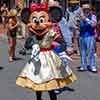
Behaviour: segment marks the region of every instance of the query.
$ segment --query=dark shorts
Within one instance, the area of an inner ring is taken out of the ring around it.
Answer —
[[[8,38],[16,38],[16,31],[9,31],[7,34]]]

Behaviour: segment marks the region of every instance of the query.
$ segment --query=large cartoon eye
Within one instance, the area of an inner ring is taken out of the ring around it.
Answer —
[[[36,23],[37,22],[37,18],[35,17],[33,17],[32,20],[33,23]]]
[[[42,17],[40,17],[39,21],[41,22],[39,23],[44,23],[45,19]]]

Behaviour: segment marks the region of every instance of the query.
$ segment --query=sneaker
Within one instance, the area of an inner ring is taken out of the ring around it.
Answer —
[[[19,51],[19,54],[24,55],[26,55],[26,51],[23,47],[23,49]]]
[[[58,94],[62,93],[62,89],[57,89],[56,88],[55,93]]]
[[[78,71],[86,71],[86,68],[82,67],[80,67],[79,66]]]
[[[9,62],[13,62],[13,58],[11,57],[9,57]]]
[[[13,57],[13,60],[17,60],[17,57]]]
[[[98,57],[96,53],[93,55],[96,57]]]
[[[77,54],[79,57],[80,55],[80,53],[78,49]]]
[[[91,72],[97,73],[95,72],[97,72],[97,69],[95,68],[91,68]]]

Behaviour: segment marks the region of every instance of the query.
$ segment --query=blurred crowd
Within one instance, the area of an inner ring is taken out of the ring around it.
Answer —
[[[0,11],[0,22],[3,23],[3,24],[5,28],[6,23],[6,19],[8,15],[9,10],[5,3],[2,5],[1,4]]]
[[[98,67],[96,63],[97,49],[98,48],[96,43],[100,41],[100,10],[97,10],[88,3],[84,3],[81,5],[72,5],[68,7],[63,12],[63,8],[61,4],[56,0],[53,1],[55,2],[49,2],[48,5],[49,8],[44,12],[45,16],[40,16],[39,13],[41,14],[39,11],[43,10],[40,5],[36,4],[35,4],[36,10],[34,10],[34,4],[33,2],[31,6],[33,8],[29,9],[30,8],[25,8],[21,11],[17,8],[13,8],[9,9],[5,3],[4,4],[0,6],[0,22],[3,26],[4,30],[5,28],[7,29],[8,49],[8,58],[9,62],[12,62],[17,59],[16,54],[16,47],[17,41],[16,41],[18,37],[21,37],[22,39],[20,43],[22,47],[21,46],[21,50],[19,50],[19,54],[26,56],[27,52],[31,52],[31,59],[29,60],[25,70],[26,73],[28,71],[27,70],[32,73],[31,76],[33,73],[33,69],[30,70],[26,68],[30,68],[35,67],[36,69],[34,75],[42,75],[38,73],[40,69],[38,69],[39,65],[41,68],[42,64],[40,60],[44,63],[43,65],[44,69],[48,66],[52,67],[51,69],[56,66],[57,65],[53,62],[57,62],[55,56],[52,60],[51,58],[53,57],[49,52],[53,51],[54,55],[57,54],[60,58],[62,63],[61,67],[63,64],[65,68],[62,70],[62,74],[66,69],[68,72],[67,66],[71,67],[70,61],[73,61],[72,55],[76,55],[80,57],[80,66],[78,67],[78,71],[89,71],[93,73],[97,73],[98,71]],[[56,89],[54,94],[54,91],[49,92],[51,100],[57,100],[55,93],[59,93],[62,89]],[[39,26],[41,23],[45,28],[44,23],[46,24],[46,20],[48,24],[50,22],[53,24],[49,24],[48,26],[50,25],[50,28],[46,27],[47,31],[45,32],[44,29]],[[41,96],[42,91],[36,92],[36,94],[38,99],[36,100],[42,100],[41,97]],[[29,10],[36,11],[33,16],[33,12],[30,19],[30,16],[31,11],[29,13]],[[45,34],[50,32],[51,26],[52,26],[52,30],[50,36]],[[58,36],[52,37],[52,36],[53,32]],[[40,52],[43,52],[40,54],[44,54],[39,58],[39,56]],[[52,38],[52,42],[48,37],[49,37],[51,36]],[[24,82],[26,86],[27,80],[26,84],[24,80],[22,86],[23,86]],[[27,74],[25,73],[24,72],[22,75],[22,76]],[[42,56],[44,56],[45,59],[42,59]],[[52,75],[51,71],[50,70],[50,75]],[[29,83],[29,86],[31,86],[31,83]],[[44,34],[41,35],[42,31]],[[45,20],[46,16],[48,18]],[[37,24],[39,28],[36,27]],[[61,61],[59,59],[58,62],[60,62]],[[34,79],[33,75],[31,77]],[[52,63],[50,62],[48,61],[52,61]],[[60,67],[58,68],[60,71]],[[46,87],[45,84],[44,87]],[[46,45],[43,44],[48,44]],[[66,59],[63,58],[68,58]]]
[[[100,41],[100,24],[99,11],[96,12],[96,9],[89,4],[84,4],[80,6],[79,5],[75,6],[71,6],[67,8],[64,15],[62,15],[62,17],[60,21],[58,22],[57,23],[60,28],[62,35],[66,44],[66,51],[69,56],[70,56],[76,53],[78,55],[81,57],[81,65],[80,70],[85,70],[88,64],[91,68],[95,68],[92,70],[94,71],[98,70],[96,68],[95,55],[96,57],[96,48],[97,48],[95,40],[98,41]],[[26,39],[26,36],[28,32],[26,28],[26,25],[21,21],[21,17],[19,12],[18,14],[18,9],[10,9],[5,5],[7,4],[2,4],[0,8],[0,22],[3,23],[4,28],[6,27],[8,30],[8,34],[9,34],[10,31],[10,35],[7,36],[9,37],[9,60],[12,61],[13,61],[13,58],[15,58],[15,54],[16,36],[19,35]],[[61,6],[60,4],[56,2],[56,3],[52,5],[51,3],[49,6],[50,8],[55,7],[61,8]],[[23,48],[20,52],[24,54],[26,54],[25,48]],[[88,54],[88,60],[90,61],[87,65],[86,57]],[[10,30],[11,26],[12,27],[13,31]],[[14,30],[13,28],[13,24],[15,25]],[[58,10],[58,17],[60,12]],[[53,17],[57,18],[57,14],[56,17],[54,15]],[[12,33],[14,32],[15,32],[13,36]],[[54,12],[55,14],[56,10],[56,8]],[[13,54],[11,53],[12,51],[13,53]],[[17,32],[17,35],[16,34]],[[74,45],[75,44],[77,45]]]

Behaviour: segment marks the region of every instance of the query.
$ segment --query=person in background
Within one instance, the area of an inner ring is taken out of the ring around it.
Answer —
[[[73,45],[72,40],[73,34],[69,29],[65,18],[63,16],[59,23],[60,29],[61,27],[61,32],[66,44],[66,48],[68,49],[66,49],[67,53],[69,56],[73,54]]]
[[[0,10],[1,10],[2,22],[4,26],[4,29],[6,27],[6,23],[8,12],[8,8],[5,3],[2,5]]]
[[[81,55],[79,53],[79,43],[78,43],[80,31],[79,26],[80,21],[80,17],[82,14],[82,10],[78,3],[77,4],[73,4],[71,5],[66,9],[65,16],[67,23],[67,25],[71,34],[73,34],[71,36],[73,45],[73,49],[74,53],[79,54],[77,55]]]
[[[97,41],[99,41],[100,43],[100,10],[99,6],[96,13],[97,19],[97,23],[98,21],[97,26],[97,30],[98,36]]]
[[[11,61],[15,60],[15,54],[16,40],[16,33],[18,25],[16,18],[17,12],[15,9],[11,9],[9,13],[8,26],[8,35],[7,33],[8,37],[8,48],[9,58],[9,62],[13,62]]]
[[[98,38],[97,25],[96,26],[94,29],[94,35],[96,39]],[[92,6],[91,13],[96,16],[96,20],[97,18],[96,13],[96,9],[93,7]],[[95,58],[97,56],[96,52],[97,54],[97,45],[96,41],[94,46],[95,52]]]
[[[62,8],[59,3],[58,1],[53,1],[55,2],[50,2],[49,8],[50,8],[49,12],[51,13],[53,18],[55,19],[59,26],[61,31],[62,36],[66,44],[66,51],[68,55],[72,55],[73,54],[73,50],[72,37],[73,33],[69,30],[67,22],[63,14]]]
[[[57,33],[56,36],[55,42],[54,40],[52,43],[52,47],[54,52],[59,56],[62,61],[62,62],[65,67],[65,68],[69,68],[68,69],[70,73],[70,62],[69,64],[70,60],[73,60],[66,54],[68,53],[69,55],[69,52],[71,56],[72,52],[71,51],[73,50],[72,43],[72,39],[70,35],[70,34],[66,21],[67,20],[63,17],[62,12],[61,6],[60,6],[57,1],[55,4],[55,2],[49,6],[49,13],[50,21],[51,21],[53,26],[53,30]],[[59,94],[63,92],[65,87],[57,89],[55,91],[56,94]],[[65,70],[65,69],[63,70],[64,72]],[[56,17],[55,15],[56,12]],[[67,49],[67,53],[66,52]]]
[[[80,28],[80,34],[79,41],[79,45],[81,60],[81,67],[79,67],[80,72],[81,71],[83,71],[87,70],[87,68],[92,72],[97,72],[96,63],[94,53],[95,53],[94,50],[95,39],[94,34],[94,28],[95,28],[97,23],[96,16],[91,13],[91,6],[88,4],[83,4],[82,8],[83,10],[84,15],[82,17],[81,15]],[[87,64],[87,59],[86,55],[88,55],[88,62]]]

